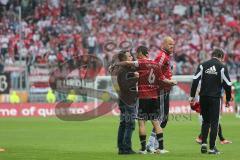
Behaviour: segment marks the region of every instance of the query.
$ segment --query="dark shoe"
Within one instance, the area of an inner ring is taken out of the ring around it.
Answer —
[[[202,144],[201,149],[201,153],[203,154],[207,153],[207,144]]]
[[[127,150],[129,151],[125,151],[125,154],[136,154],[136,152],[132,150]]]
[[[119,150],[118,153],[120,155],[122,155],[126,152],[123,150]]]
[[[208,153],[211,154],[220,154],[220,152],[215,146],[212,150],[211,148]]]

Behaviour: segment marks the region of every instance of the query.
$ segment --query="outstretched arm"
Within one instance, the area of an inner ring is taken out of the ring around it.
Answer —
[[[138,62],[136,61],[120,61],[122,62],[118,62],[113,65],[118,66],[125,66],[134,67],[138,67]]]
[[[121,62],[117,62],[109,66],[108,70],[111,74],[115,68],[118,67],[122,66],[133,67],[138,67],[138,65],[137,61],[123,61]]]

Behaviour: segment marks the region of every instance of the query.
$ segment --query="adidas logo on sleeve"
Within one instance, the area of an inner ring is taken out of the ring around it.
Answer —
[[[218,75],[217,74],[215,66],[213,66],[209,68],[205,71],[205,73],[210,74]]]

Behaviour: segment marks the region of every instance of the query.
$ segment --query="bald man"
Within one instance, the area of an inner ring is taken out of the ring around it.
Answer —
[[[171,80],[172,78],[172,67],[170,62],[171,58],[171,56],[173,53],[174,49],[174,45],[175,43],[172,37],[167,36],[167,37],[164,38],[162,45],[162,47],[155,60],[155,62],[159,63],[161,67],[162,71],[163,74],[165,79]],[[166,127],[168,121],[169,107],[169,93],[171,89],[172,88],[165,88],[164,91],[164,118],[161,123],[161,127],[164,128]]]
[[[160,52],[157,55],[155,59],[155,63],[156,61],[161,67],[162,73],[164,77],[165,78],[169,80],[173,79],[172,78],[172,67],[170,62],[171,58],[171,54],[172,55],[174,51],[174,47],[175,43],[172,37],[168,36],[164,37]],[[163,94],[163,102],[159,102],[162,104],[163,103],[164,109],[164,115],[162,119],[160,119],[161,123],[161,125],[160,123],[161,128],[165,128],[167,124],[168,120],[169,112],[169,95],[171,88],[167,87],[165,87],[163,92],[162,90],[160,93]],[[158,148],[158,142],[157,144],[154,128],[149,139],[148,146],[147,144],[147,149],[150,153],[151,152],[157,148]]]

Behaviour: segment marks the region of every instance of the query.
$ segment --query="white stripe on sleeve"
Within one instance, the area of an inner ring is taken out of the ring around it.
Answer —
[[[203,70],[203,66],[201,64],[200,66],[200,72],[198,74],[193,76],[193,79],[198,79],[202,74]]]
[[[224,73],[224,68],[222,68],[221,71],[221,78],[225,81],[228,86],[231,86],[232,84],[227,78]]]
[[[166,57],[165,53],[163,54],[162,55],[162,56],[159,62],[159,65],[162,66],[165,58]]]

